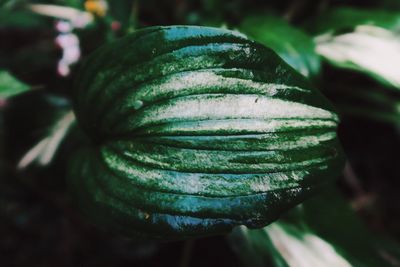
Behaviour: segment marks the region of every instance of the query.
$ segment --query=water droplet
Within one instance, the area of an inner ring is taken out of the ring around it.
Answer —
[[[135,102],[134,100],[133,107],[136,111],[137,110],[143,106],[143,101],[139,100],[136,100]]]

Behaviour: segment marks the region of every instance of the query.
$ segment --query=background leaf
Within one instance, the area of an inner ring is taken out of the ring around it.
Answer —
[[[336,7],[338,8],[333,8],[308,22],[306,28],[311,32],[316,35],[334,31],[334,32],[343,31],[341,32],[350,31],[359,25],[370,25],[379,27],[394,31],[398,30],[400,26],[400,15],[398,11],[379,9],[361,9],[349,7]]]
[[[16,28],[23,29],[36,29],[41,27],[45,27],[47,21],[46,19],[26,10],[11,10],[4,8],[0,8],[0,29],[11,29],[9,28],[16,29]]]
[[[247,266],[265,266],[269,262],[278,267],[284,266],[297,267],[316,266],[320,267],[343,266],[358,266],[373,267],[380,266],[384,267],[397,266],[392,262],[400,262],[398,246],[393,246],[391,242],[375,236],[368,231],[336,190],[329,189],[316,197],[305,202],[293,210],[284,218],[262,229],[252,230],[243,227],[237,229],[229,238],[233,247]],[[391,258],[391,263],[386,259]]]
[[[329,13],[324,15],[314,21],[311,25],[316,25],[314,31],[320,33],[315,39],[317,45],[315,50],[330,63],[336,67],[355,70],[365,73],[383,84],[393,88],[400,88],[400,14],[388,11],[378,10],[361,10],[346,8],[336,9]]]
[[[239,30],[255,40],[263,44],[272,49],[283,59],[290,65],[306,77],[312,77],[317,75],[320,70],[320,58],[315,52],[315,46],[311,38],[305,33],[300,30],[293,27],[281,18],[271,15],[265,14],[246,17],[239,26]]]
[[[8,98],[22,93],[28,90],[29,90],[29,86],[21,82],[12,76],[9,72],[5,71],[0,71],[0,99],[3,98]]]

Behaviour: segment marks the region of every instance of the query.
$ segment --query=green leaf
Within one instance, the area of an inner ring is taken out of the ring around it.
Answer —
[[[394,267],[391,263],[385,260],[384,256],[388,256],[393,259],[399,260],[399,251],[392,242],[376,236],[369,232],[363,224],[350,208],[345,200],[341,198],[337,191],[332,188],[320,194],[316,197],[305,202],[291,211],[286,217],[262,229],[256,230],[250,230],[244,227],[239,228],[228,238],[231,244],[247,266],[267,266],[267,262],[272,262],[274,266],[306,267],[310,266],[327,267],[336,266],[379,267]]]
[[[292,26],[282,19],[271,15],[258,15],[245,18],[240,25],[239,30],[259,42],[272,49],[283,59],[290,65],[305,76],[308,77],[312,77],[318,75],[320,68],[320,58],[315,52],[315,45],[313,42],[312,38],[305,33],[303,31]]]
[[[29,90],[29,86],[19,81],[10,74],[9,72],[5,71],[0,71],[0,98],[6,99],[22,93],[28,90]]]
[[[360,25],[369,25],[383,28],[392,31],[400,30],[400,15],[398,11],[385,10],[379,9],[359,9],[347,7],[339,7],[341,8],[330,9],[328,12],[321,15],[307,24],[307,30],[317,35],[329,32],[337,32],[352,31],[356,27]]]
[[[164,239],[177,239],[228,232],[235,226],[244,224],[253,227],[262,227],[275,220],[282,212],[299,203],[337,175],[341,170],[343,159],[336,132],[338,118],[332,106],[305,78],[288,65],[270,49],[246,38],[243,34],[218,28],[191,26],[147,27],[101,48],[84,62],[74,89],[75,114],[79,124],[94,141],[92,145],[77,152],[70,169],[70,190],[86,215],[96,224],[128,235]]]
[[[27,10],[11,10],[4,8],[0,8],[0,29],[24,29],[28,30],[31,29],[35,29],[48,26],[48,20],[34,13]]]
[[[337,9],[326,15],[321,16],[321,18],[312,24],[317,25],[315,31],[321,33],[315,39],[317,44],[316,51],[331,64],[340,68],[350,69],[365,73],[380,82],[392,88],[400,88],[400,17],[399,13],[395,13],[387,11],[375,10]]]

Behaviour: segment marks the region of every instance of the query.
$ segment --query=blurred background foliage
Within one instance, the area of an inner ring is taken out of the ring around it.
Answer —
[[[328,266],[400,266],[400,178],[399,136],[400,114],[400,0],[316,0],[287,0],[273,1],[251,0],[170,0],[160,1],[42,0],[0,0],[0,266],[9,266],[253,266],[323,267]],[[71,113],[70,93],[80,62],[97,47],[145,26],[191,24],[229,28],[241,32],[271,48],[290,65],[306,77],[329,98],[334,102],[342,119],[339,134],[348,159],[345,170],[334,185],[292,210],[278,221],[263,229],[253,230],[238,228],[228,237],[213,237],[165,244],[131,240],[101,232],[82,220],[71,205],[65,192],[64,177],[68,156],[85,138],[74,125]]]

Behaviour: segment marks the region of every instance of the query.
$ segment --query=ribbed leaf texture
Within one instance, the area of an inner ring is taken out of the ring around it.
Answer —
[[[331,106],[321,94],[312,88],[304,78],[285,63],[271,50],[235,32],[214,28],[190,26],[168,26],[143,29],[98,50],[85,62],[75,87],[75,111],[79,124],[92,139],[94,144],[80,150],[73,158],[70,176],[70,190],[84,213],[97,225],[134,237],[176,239],[229,232],[235,226],[261,227],[277,219],[282,212],[302,201],[319,186],[338,174],[342,165],[341,150],[335,133],[338,118]]]

